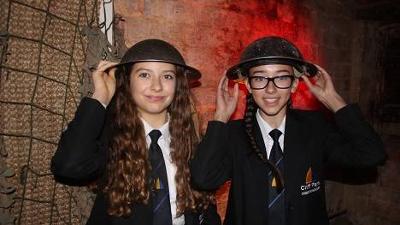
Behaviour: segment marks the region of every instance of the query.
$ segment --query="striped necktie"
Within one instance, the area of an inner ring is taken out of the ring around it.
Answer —
[[[168,182],[166,168],[164,160],[161,149],[157,142],[162,133],[158,130],[152,130],[149,134],[151,141],[149,153],[152,169],[151,173],[152,177],[152,191],[153,213],[153,225],[172,225],[172,221],[170,201],[169,195]]]
[[[268,211],[269,213],[268,218],[269,224],[274,225],[284,225],[285,223],[284,196],[285,189],[281,190],[277,187],[278,182],[279,181],[275,180],[280,178],[275,174],[270,171],[268,177],[269,182]],[[273,140],[273,145],[271,149],[269,160],[276,166],[283,175],[284,173],[284,166],[283,153],[281,148],[279,144],[279,138],[282,132],[277,129],[273,129],[269,134]]]

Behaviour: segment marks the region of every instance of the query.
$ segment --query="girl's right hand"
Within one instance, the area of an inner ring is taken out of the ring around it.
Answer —
[[[92,98],[97,100],[106,106],[109,104],[115,92],[116,87],[116,83],[115,74],[116,69],[115,67],[110,69],[109,68],[116,65],[118,63],[107,61],[100,61],[97,67],[97,68],[92,74],[94,86],[94,92],[92,96]]]
[[[214,120],[220,121],[226,123],[229,119],[235,110],[237,105],[239,92],[239,88],[237,82],[234,86],[233,91],[228,89],[228,80],[226,76],[224,76],[220,79],[217,92],[216,107],[216,111],[214,115]]]
[[[309,89],[314,95],[322,104],[333,112],[337,112],[340,109],[344,107],[346,103],[342,97],[336,91],[332,81],[331,77],[326,70],[319,66],[315,64],[315,66],[319,69],[317,74],[314,79],[315,81],[313,84],[308,77],[303,75],[302,78]]]

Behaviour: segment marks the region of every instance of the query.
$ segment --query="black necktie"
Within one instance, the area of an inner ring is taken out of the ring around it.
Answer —
[[[169,195],[168,182],[166,168],[164,160],[161,149],[157,142],[162,133],[158,130],[152,130],[149,134],[151,141],[149,153],[152,169],[151,176],[152,174],[152,191],[153,213],[153,225],[172,225],[172,221],[170,201]]]
[[[278,186],[278,181],[279,177],[275,173],[270,172],[268,177],[269,181],[269,200],[268,204],[269,212],[268,220],[270,225],[285,225],[284,194],[285,189],[280,190]],[[274,142],[271,150],[269,160],[274,163],[283,176],[284,170],[283,153],[281,148],[279,144],[279,138],[282,132],[277,129],[273,129],[269,134],[272,138]]]

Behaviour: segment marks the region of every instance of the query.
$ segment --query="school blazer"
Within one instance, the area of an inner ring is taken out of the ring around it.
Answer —
[[[321,113],[312,111],[288,110],[286,120],[284,147],[285,210],[287,225],[328,225],[328,219],[325,204],[325,196],[323,167],[328,166],[338,166],[349,169],[375,166],[384,162],[386,157],[381,139],[364,120],[359,109],[356,105],[347,105],[334,114],[334,124],[329,124]],[[231,184],[226,215],[224,224],[235,225],[268,225],[267,214],[268,190],[269,186],[267,176],[269,169],[253,151],[246,135],[243,119],[226,123],[211,121],[191,163],[192,182],[196,187],[204,189],[213,189],[218,187],[226,181],[231,179]],[[254,117],[253,126],[257,145],[265,155],[266,150],[258,124]]]
[[[95,182],[101,185],[105,183],[105,172],[107,157],[107,147],[110,135],[108,116],[108,111],[96,100],[89,98],[83,98],[79,106],[74,118],[69,124],[67,129],[62,133],[57,149],[51,163],[51,170],[54,176],[57,181],[68,185],[83,186]],[[107,215],[107,202],[103,193],[98,193],[95,200],[87,225],[152,225],[152,211],[151,198],[148,205],[142,204],[134,204],[132,207],[133,212],[131,216],[127,217],[115,217]],[[221,222],[214,205],[210,205],[206,211],[200,213],[190,212],[185,212],[185,225],[201,225],[199,224],[219,225]]]

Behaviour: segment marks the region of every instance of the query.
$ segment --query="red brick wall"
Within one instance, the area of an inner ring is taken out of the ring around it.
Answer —
[[[242,1],[238,0],[226,1],[199,1],[179,0],[153,1],[141,0],[137,1],[117,0],[114,5],[117,13],[122,15],[125,20],[124,24],[125,38],[128,46],[146,38],[160,38],[171,42],[182,52],[187,62],[201,70],[203,74],[200,87],[193,89],[199,110],[204,121],[209,119],[213,112],[216,86],[225,69],[237,62],[240,53],[247,44],[260,37],[267,35],[280,35],[296,43],[303,52],[304,56],[310,60],[320,62],[316,57],[320,55],[318,45],[314,40],[315,34],[310,22],[311,16],[310,10],[295,0],[276,1]],[[243,98],[240,106],[244,106]],[[239,115],[243,108],[239,107]]]

